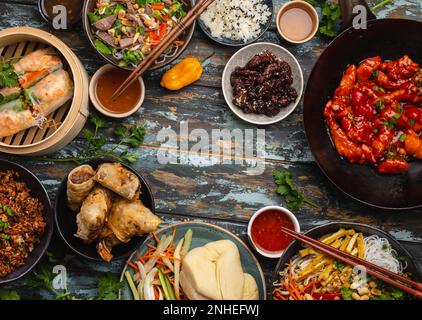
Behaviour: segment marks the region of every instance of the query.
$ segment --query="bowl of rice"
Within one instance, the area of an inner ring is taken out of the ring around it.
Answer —
[[[272,0],[217,0],[211,4],[198,20],[199,26],[208,37],[218,43],[230,46],[243,46],[252,43],[262,36],[271,24],[274,11]]]

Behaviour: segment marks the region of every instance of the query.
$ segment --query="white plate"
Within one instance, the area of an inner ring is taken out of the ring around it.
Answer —
[[[227,64],[223,73],[222,82],[223,93],[227,103],[233,112],[240,118],[250,123],[260,125],[267,125],[276,123],[284,119],[292,113],[300,102],[303,91],[304,84],[303,73],[298,61],[288,50],[276,44],[263,42],[252,44],[243,48],[233,55]],[[293,79],[293,88],[295,88],[298,94],[298,98],[288,106],[284,108],[274,117],[269,117],[265,115],[251,114],[244,113],[242,110],[233,104],[233,93],[230,81],[230,77],[235,68],[239,66],[243,67],[256,55],[261,53],[266,50],[270,51],[277,56],[276,57],[286,61],[291,67]]]

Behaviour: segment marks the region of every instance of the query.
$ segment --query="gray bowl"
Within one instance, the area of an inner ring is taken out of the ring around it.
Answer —
[[[232,57],[227,64],[223,73],[222,82],[223,93],[226,101],[231,110],[241,119],[250,123],[260,125],[267,125],[276,123],[284,119],[292,113],[300,102],[304,86],[304,82],[303,73],[298,61],[288,50],[276,44],[263,42],[250,45],[241,49],[236,53]],[[291,66],[293,79],[293,86],[298,93],[298,97],[295,102],[283,109],[274,117],[269,117],[265,115],[252,114],[248,114],[233,104],[233,91],[230,81],[230,77],[235,68],[239,66],[243,67],[254,56],[266,50],[270,51],[279,58],[287,62]]]
[[[235,47],[240,46],[244,46],[252,43],[256,41],[263,36],[264,33],[268,30],[271,25],[274,14],[274,6],[272,0],[265,0],[262,2],[268,6],[271,13],[271,15],[268,19],[266,23],[260,26],[260,32],[258,36],[251,39],[246,42],[239,40],[234,40],[226,38],[218,38],[213,36],[211,31],[200,18],[200,16],[197,20],[199,26],[205,34],[207,36],[212,40],[218,43],[223,45]]]

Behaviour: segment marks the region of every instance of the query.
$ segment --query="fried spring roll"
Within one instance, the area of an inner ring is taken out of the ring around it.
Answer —
[[[112,206],[112,196],[110,191],[100,187],[95,187],[83,202],[80,211],[77,216],[77,221],[78,229],[75,236],[89,243],[97,239],[106,222],[106,220]]]
[[[115,202],[108,217],[107,226],[101,231],[100,238],[102,238],[97,245],[97,251],[105,261],[110,261],[113,257],[111,253],[113,247],[121,243],[128,243],[133,238],[137,236],[141,236],[147,233],[155,231],[161,223],[161,219],[154,214],[147,208],[144,205],[141,200],[130,201],[125,199],[120,199]]]
[[[96,174],[94,179],[103,186],[111,190],[117,194],[129,200],[133,200],[137,196],[140,189],[140,182],[137,176],[128,170],[123,167],[120,163],[104,163],[99,166]]]
[[[95,173],[94,169],[89,165],[82,165],[72,170],[69,175],[67,181],[67,199],[68,207],[73,211],[78,211],[80,208],[84,200],[88,195],[91,191],[95,185],[94,177]]]

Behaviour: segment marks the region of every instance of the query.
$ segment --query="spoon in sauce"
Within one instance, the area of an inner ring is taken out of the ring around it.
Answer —
[[[291,1],[282,6],[278,12],[276,20],[278,33],[287,41],[294,44],[298,44],[306,42],[313,38],[318,30],[319,21],[317,12],[314,7],[305,1],[295,0],[296,1]]]

